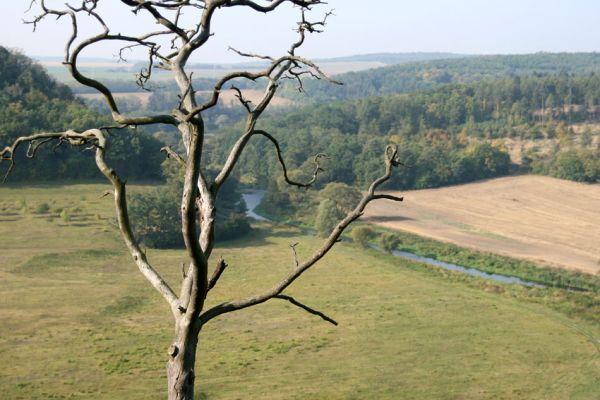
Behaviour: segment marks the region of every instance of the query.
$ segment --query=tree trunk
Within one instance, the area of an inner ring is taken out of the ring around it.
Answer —
[[[167,364],[168,394],[168,400],[194,400],[195,366],[196,351],[198,342],[198,332],[192,332],[186,328],[184,333],[178,334],[176,340],[169,348],[169,360]]]

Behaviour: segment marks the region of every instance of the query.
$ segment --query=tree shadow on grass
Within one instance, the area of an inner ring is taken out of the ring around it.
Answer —
[[[391,222],[410,221],[414,221],[414,219],[413,218],[401,216],[394,215],[392,216],[372,216],[365,218],[366,221],[375,222]]]
[[[242,237],[237,239],[225,241],[218,243],[219,247],[223,248],[244,247],[253,247],[268,246],[273,244],[272,238],[291,238],[306,235],[305,231],[299,228],[284,226],[277,226],[267,223],[261,223],[259,224],[253,224],[250,232]]]

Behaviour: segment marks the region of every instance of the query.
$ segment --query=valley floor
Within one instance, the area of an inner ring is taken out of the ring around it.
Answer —
[[[317,266],[289,289],[289,294],[339,321],[337,328],[284,302],[275,301],[227,316],[208,324],[201,335],[197,375],[202,399],[597,399],[600,389],[600,326],[568,317],[545,306],[513,297],[510,290],[489,290],[465,283],[466,278],[454,279],[452,274],[342,243]],[[165,395],[165,364],[173,330],[169,309],[139,274],[116,234],[112,221],[112,200],[102,196],[107,185],[77,185],[28,188],[0,187],[0,364],[0,397],[7,399],[163,399]],[[227,243],[214,251],[231,265],[207,300],[211,304],[253,293],[259,288],[269,286],[293,266],[289,243],[298,242],[299,257],[307,257],[320,241],[295,229],[261,224],[245,239]],[[186,252],[175,250],[147,250],[150,261],[176,287]],[[48,203],[50,210],[42,215],[34,213],[41,203]],[[70,218],[60,217],[65,208]]]

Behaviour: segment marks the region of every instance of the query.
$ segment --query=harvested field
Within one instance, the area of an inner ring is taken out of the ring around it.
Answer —
[[[236,107],[240,105],[239,99],[237,97],[237,93],[233,90],[222,90],[220,98],[226,106],[231,107]],[[246,100],[250,100],[255,105],[259,103],[264,93],[265,92],[261,90],[245,89],[241,91],[243,95]],[[282,97],[274,96],[271,102],[271,106],[276,107],[281,107],[290,106],[294,103],[290,100]],[[196,93],[202,94],[208,96],[212,95],[212,91],[199,91]]]
[[[543,176],[521,176],[502,178],[445,188],[403,192],[404,203],[397,204],[387,201],[380,201],[369,206],[365,215],[366,220],[386,227],[405,231],[466,247],[533,261],[542,264],[597,274],[600,270],[600,184],[588,185]]]

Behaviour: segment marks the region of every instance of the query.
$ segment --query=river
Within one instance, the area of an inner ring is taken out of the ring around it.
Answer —
[[[268,221],[270,220],[258,214],[254,211],[261,201],[264,196],[265,192],[264,190],[252,190],[247,192],[242,195],[244,200],[246,204],[247,210],[246,215],[249,217],[259,221]]]

